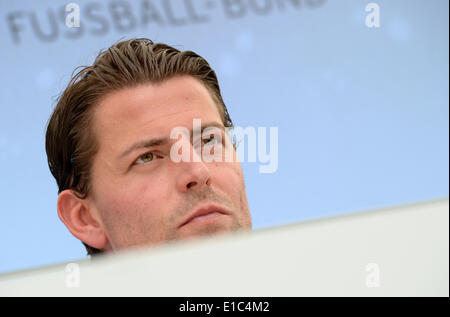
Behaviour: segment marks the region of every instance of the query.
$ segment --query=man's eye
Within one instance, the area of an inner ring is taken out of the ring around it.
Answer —
[[[136,161],[136,163],[141,164],[147,163],[153,160],[154,158],[154,154],[152,152],[148,152],[140,156],[139,157]]]

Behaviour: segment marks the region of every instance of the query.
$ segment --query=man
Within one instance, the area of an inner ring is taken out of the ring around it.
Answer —
[[[85,67],[74,76],[60,97],[48,124],[46,136],[46,148],[49,167],[59,186],[57,208],[59,217],[74,236],[83,242],[89,254],[108,252],[136,246],[156,245],[174,240],[189,239],[209,235],[249,230],[252,226],[241,165],[237,160],[235,149],[225,131],[233,125],[221,95],[216,75],[204,59],[192,51],[180,51],[172,47],[146,39],[132,39],[117,43],[105,51],[100,52],[92,66]],[[233,160],[203,160],[201,148],[211,143],[210,139],[202,137],[200,145],[195,141],[193,127],[194,121],[201,122],[203,130],[213,126],[220,130],[222,141],[214,144],[215,151],[233,153]],[[173,159],[180,153],[173,146],[188,151],[188,160]],[[173,137],[174,128],[181,128],[191,133],[180,137]]]

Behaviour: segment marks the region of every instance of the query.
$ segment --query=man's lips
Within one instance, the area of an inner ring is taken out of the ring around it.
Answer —
[[[182,222],[179,228],[198,218],[200,221],[200,218],[205,219],[216,216],[219,214],[225,215],[229,215],[231,213],[226,210],[226,209],[216,205],[212,205],[210,204],[198,208]]]

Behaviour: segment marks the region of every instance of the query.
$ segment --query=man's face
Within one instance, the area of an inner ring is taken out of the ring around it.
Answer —
[[[93,130],[99,144],[99,152],[94,156],[91,174],[92,190],[88,199],[89,207],[101,220],[101,225],[108,241],[107,249],[119,249],[131,246],[153,245],[166,241],[184,239],[211,234],[215,234],[252,228],[251,219],[246,196],[243,174],[240,163],[236,160],[232,162],[215,162],[195,161],[193,156],[200,155],[192,143],[193,119],[200,119],[202,125],[223,125],[217,106],[205,86],[192,76],[179,76],[167,80],[159,84],[147,84],[110,93],[103,98],[94,112]],[[171,159],[170,152],[171,146],[177,142],[184,142],[191,152],[189,162],[182,161],[177,163]],[[184,127],[191,131],[191,139],[170,139],[170,132],[175,127]],[[184,224],[199,209],[212,206],[222,211],[197,218]],[[162,139],[159,145],[132,148],[134,144],[153,139]],[[226,137],[225,130],[222,137]],[[234,159],[236,154],[233,149]]]

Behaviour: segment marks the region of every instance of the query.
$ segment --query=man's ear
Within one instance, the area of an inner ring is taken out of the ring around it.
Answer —
[[[58,197],[57,206],[58,216],[68,229],[76,238],[97,249],[104,249],[108,244],[109,246],[108,240],[99,222],[95,217],[86,200],[76,196],[73,190],[68,189],[61,192]]]

